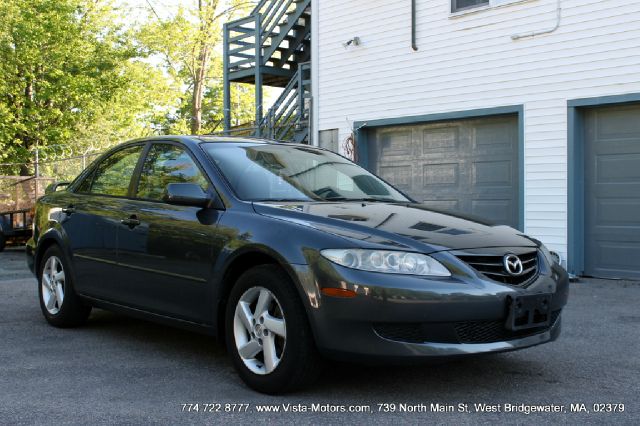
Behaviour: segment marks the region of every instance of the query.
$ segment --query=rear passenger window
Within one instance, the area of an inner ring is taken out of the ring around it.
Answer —
[[[164,192],[168,184],[173,183],[193,183],[199,185],[205,192],[208,188],[208,182],[190,155],[182,148],[175,145],[165,144],[154,144],[150,149],[142,169],[138,186],[137,193],[138,198],[153,200],[162,200]]]
[[[90,193],[114,196],[127,196],[131,177],[132,177],[142,151],[144,147],[143,145],[136,145],[127,148],[121,149],[105,159],[98,165],[93,175],[93,179],[90,188]],[[81,192],[89,186],[84,183],[81,186]]]

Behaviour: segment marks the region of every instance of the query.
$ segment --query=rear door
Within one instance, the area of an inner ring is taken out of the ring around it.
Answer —
[[[109,299],[113,298],[116,285],[112,279],[117,259],[117,233],[122,217],[122,210],[129,192],[131,180],[144,148],[144,144],[128,145],[114,152],[102,160],[74,192],[67,195],[61,200],[64,217],[62,225],[71,248],[76,277],[76,287],[79,292],[95,297]]]
[[[161,201],[168,183],[196,183],[206,191],[213,191],[211,185],[196,161],[182,145],[163,142],[152,143],[141,169],[139,182],[133,192],[134,196],[123,206],[122,215],[133,220],[132,224],[121,224],[118,230],[118,263],[123,267],[118,269],[117,280],[122,283],[122,296],[127,304],[161,314],[198,322],[206,322],[212,310],[208,283],[213,265],[221,248],[221,239],[215,234],[221,211],[196,207],[171,205]]]

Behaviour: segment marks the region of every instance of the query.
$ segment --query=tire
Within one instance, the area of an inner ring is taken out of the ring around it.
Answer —
[[[293,283],[284,271],[273,265],[261,265],[253,268],[243,274],[237,281],[231,291],[225,314],[225,335],[227,348],[235,367],[243,381],[254,390],[268,394],[279,394],[293,391],[310,385],[321,373],[322,362],[315,345],[305,309]],[[268,300],[267,310],[260,309],[261,299]]]
[[[47,249],[41,260],[38,272],[38,287],[40,306],[44,316],[48,323],[56,327],[65,328],[81,326],[85,323],[91,311],[91,307],[84,302],[76,295],[73,284],[73,278],[66,258],[59,247],[55,245]]]

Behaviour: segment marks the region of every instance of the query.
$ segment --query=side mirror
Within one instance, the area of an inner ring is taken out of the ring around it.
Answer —
[[[45,194],[49,194],[57,191],[59,188],[66,187],[71,184],[69,183],[71,182],[56,182],[47,186],[45,190]]]
[[[200,207],[204,208],[209,207],[213,204],[213,200],[211,198],[199,185],[190,183],[172,183],[167,185],[163,198],[164,201],[170,204],[177,205]]]

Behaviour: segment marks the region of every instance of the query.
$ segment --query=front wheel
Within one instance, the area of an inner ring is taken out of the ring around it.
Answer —
[[[62,328],[79,326],[85,323],[91,311],[91,307],[83,302],[75,293],[72,277],[66,259],[58,246],[50,246],[43,255],[38,274],[40,307],[45,318],[51,325]]]
[[[310,384],[320,373],[321,361],[316,349],[304,307],[291,280],[280,268],[270,265],[263,265],[249,270],[240,277],[231,292],[226,311],[225,320],[226,342],[236,368],[245,383],[259,392],[274,394],[295,390]]]

